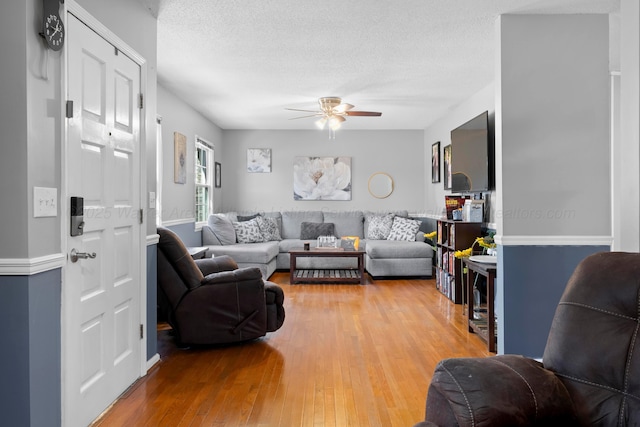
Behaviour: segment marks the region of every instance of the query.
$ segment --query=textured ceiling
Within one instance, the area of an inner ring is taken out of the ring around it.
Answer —
[[[313,129],[313,119],[288,120],[299,115],[284,108],[317,109],[317,98],[325,96],[338,96],[355,105],[357,110],[382,111],[382,117],[349,117],[342,129],[424,129],[450,109],[491,83],[494,73],[495,23],[498,15],[508,13],[609,13],[619,11],[619,0],[331,0],[319,1],[301,0],[141,0],[158,18],[158,79],[161,85],[174,93],[223,129]]]

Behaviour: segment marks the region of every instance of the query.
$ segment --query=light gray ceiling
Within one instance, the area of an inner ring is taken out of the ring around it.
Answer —
[[[619,0],[326,0],[321,2],[306,0],[141,0],[158,18],[158,82],[223,129],[314,129],[314,119],[288,120],[299,115],[284,108],[317,109],[317,97],[340,96],[359,110],[382,111],[382,117],[349,117],[342,129],[424,129],[450,109],[491,83],[494,75],[495,21],[501,13],[609,13],[619,11]]]

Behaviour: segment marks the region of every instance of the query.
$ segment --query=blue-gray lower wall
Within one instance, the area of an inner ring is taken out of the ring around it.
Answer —
[[[155,356],[158,352],[157,341],[157,245],[148,245],[147,248],[147,329],[147,360],[149,360]]]
[[[202,245],[202,236],[201,231],[195,231],[195,222],[170,226],[166,228],[168,228],[177,234],[187,247],[197,247]]]
[[[61,419],[61,269],[57,269],[29,276],[0,276],[0,321],[4,329],[4,349],[0,354],[0,411],[3,425],[12,426],[60,426]]]
[[[578,263],[586,257],[596,252],[609,251],[610,246],[498,246],[498,256],[499,260],[496,283],[496,311],[498,326],[498,354],[519,354],[535,358],[542,357],[556,308],[568,280]]]

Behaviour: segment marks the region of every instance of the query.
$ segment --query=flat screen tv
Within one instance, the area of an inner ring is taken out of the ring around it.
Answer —
[[[481,192],[490,190],[489,155],[489,129],[488,112],[486,111],[451,131],[451,190],[455,193],[468,193]]]

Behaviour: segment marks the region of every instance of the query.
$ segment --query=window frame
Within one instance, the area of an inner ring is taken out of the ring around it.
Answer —
[[[212,144],[196,135],[195,141],[194,160],[194,214],[196,231],[201,229],[203,225],[207,224],[208,217],[213,211],[214,180],[215,164],[214,148]],[[204,205],[198,201],[198,191],[201,187],[208,191],[208,205],[204,220],[199,220],[199,206]],[[198,181],[202,167],[198,162],[200,150],[206,154],[206,161],[205,170],[206,182],[202,183]]]

